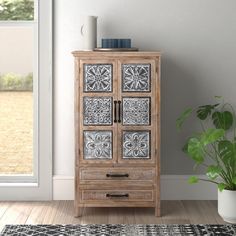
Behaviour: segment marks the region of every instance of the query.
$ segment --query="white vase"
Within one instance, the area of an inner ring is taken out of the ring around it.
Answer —
[[[236,191],[224,190],[221,193],[218,189],[218,211],[219,215],[223,218],[224,221],[231,223],[236,223]]]
[[[97,47],[97,16],[84,16],[83,23],[83,24],[81,27],[81,34],[83,38],[83,50],[90,51]]]

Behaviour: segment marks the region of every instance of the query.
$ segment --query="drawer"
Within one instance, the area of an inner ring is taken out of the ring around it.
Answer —
[[[139,181],[137,180],[144,181],[154,181],[155,175],[155,168],[111,168],[96,168],[90,167],[92,168],[80,168],[80,181],[100,181],[104,180],[109,181],[121,180],[134,181]]]
[[[98,201],[107,202],[119,201],[118,202],[122,201],[135,202],[152,202],[154,201],[153,190],[82,190],[81,193],[81,203],[86,202],[90,202],[90,201],[94,202]]]

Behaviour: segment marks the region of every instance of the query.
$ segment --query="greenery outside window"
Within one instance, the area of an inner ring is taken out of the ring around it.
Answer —
[[[0,20],[3,21],[30,21],[34,20],[34,1],[32,0],[0,0]]]

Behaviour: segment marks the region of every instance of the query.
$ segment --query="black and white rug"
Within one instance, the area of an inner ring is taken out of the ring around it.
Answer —
[[[90,224],[88,225],[9,225],[5,226],[5,227],[0,235],[3,236],[160,236],[206,236],[213,236],[217,235],[222,236],[236,236],[236,225],[187,225],[189,224],[183,225],[135,225],[113,224]]]

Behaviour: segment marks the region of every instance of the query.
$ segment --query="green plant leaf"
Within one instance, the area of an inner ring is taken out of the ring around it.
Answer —
[[[232,180],[233,184],[235,184],[236,186],[236,175]]]
[[[219,166],[214,166],[212,165],[207,168],[207,172],[206,175],[212,180],[216,179],[218,177],[222,170]]]
[[[189,184],[193,184],[198,183],[199,179],[195,176],[191,176],[190,178],[189,176],[188,182]]]
[[[182,151],[186,154],[188,154],[188,140],[182,148]]]
[[[189,137],[186,141],[183,147],[182,146],[182,151],[186,154],[188,154],[188,146],[189,140],[193,137]]]
[[[232,182],[235,186],[236,184],[236,177],[235,175],[232,179]]]
[[[236,144],[231,142],[227,140],[220,140],[218,144],[218,149],[219,155],[221,158],[223,162],[226,166],[234,166],[236,162]]]
[[[198,164],[200,164],[204,161],[204,157],[203,148],[202,144],[198,138],[190,138],[188,142],[188,147],[187,152],[190,157]]]
[[[227,111],[222,112],[216,111],[218,112],[214,112],[212,115],[213,124],[214,124],[216,128],[221,129],[227,130],[231,128],[233,124],[233,116],[231,112]]]
[[[218,186],[219,191],[221,192],[225,189],[226,185],[223,183],[219,183]]]
[[[192,108],[188,108],[178,117],[180,118],[177,118],[176,122],[176,126],[178,130],[181,130],[182,126],[184,122],[190,115],[193,111],[193,110]]]
[[[211,116],[212,110],[213,110],[220,104],[216,104],[214,105],[209,105],[199,106],[197,112],[197,117],[201,120],[205,120],[210,114]]]
[[[209,128],[211,129],[208,129],[204,132],[202,133],[201,138],[201,143],[205,146],[209,144],[213,143],[218,140],[222,137],[224,136],[225,132],[223,129],[215,129]]]

